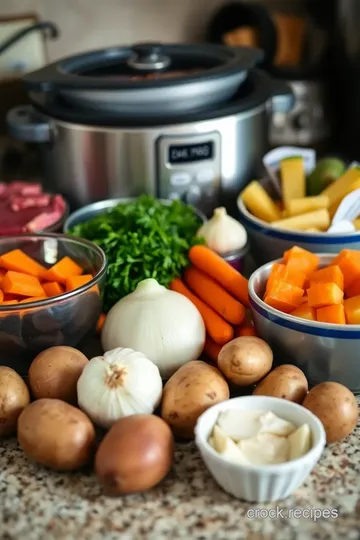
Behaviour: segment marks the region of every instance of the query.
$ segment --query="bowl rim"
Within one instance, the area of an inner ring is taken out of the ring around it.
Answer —
[[[66,218],[63,224],[63,231],[66,235],[75,225],[71,224],[77,217],[81,217],[88,210],[99,210],[98,214],[104,213],[111,209],[119,204],[124,204],[135,201],[141,196],[109,198],[97,201],[88,204],[70,213]],[[206,216],[197,208],[190,204],[183,203],[183,204],[192,208],[195,212],[203,225],[207,220]],[[154,198],[163,204],[170,205],[174,200],[155,197]],[[77,222],[76,224],[85,222],[92,218],[90,218]]]
[[[272,266],[277,263],[281,263],[282,258],[268,262],[256,269],[250,276],[248,287],[251,308],[272,322],[280,326],[304,333],[325,337],[333,338],[352,339],[360,339],[360,324],[354,325],[342,325],[331,323],[327,323],[307,320],[288,314],[282,312],[265,303],[255,292],[254,283],[261,273],[270,271]],[[333,253],[316,253],[321,261],[326,258],[332,260],[338,255]]]
[[[324,427],[322,423],[312,412],[301,405],[284,399],[270,396],[260,396],[248,395],[228,399],[212,406],[202,413],[198,419],[195,428],[195,440],[197,447],[201,446],[208,452],[221,464],[227,463],[231,464],[240,470],[248,471],[263,474],[284,473],[295,468],[299,468],[306,462],[312,458],[317,461],[320,457],[323,451],[326,444],[326,435]],[[219,412],[230,409],[232,403],[239,403],[246,400],[253,401],[255,407],[246,410],[256,409],[256,402],[267,402],[270,406],[264,405],[258,407],[261,409],[267,409],[271,411],[271,403],[277,403],[282,405],[289,410],[301,410],[304,414],[310,418],[317,432],[318,441],[311,448],[308,452],[299,458],[278,464],[267,465],[241,464],[221,456],[207,441],[201,425],[207,417],[215,411]],[[321,452],[319,457],[316,456],[321,448]]]
[[[46,307],[51,306],[57,303],[69,299],[90,289],[105,275],[107,268],[107,260],[106,255],[102,249],[94,243],[79,237],[55,233],[25,233],[17,235],[0,237],[0,246],[3,240],[6,240],[10,242],[15,242],[28,239],[43,240],[47,240],[51,239],[74,243],[91,249],[100,256],[102,262],[99,270],[95,275],[92,280],[71,291],[65,292],[63,294],[49,298],[43,299],[38,301],[21,304],[21,307],[17,304],[8,305],[4,306],[0,304],[0,312],[7,313],[28,310],[33,308]]]
[[[317,233],[302,231],[289,231],[282,229],[272,227],[271,224],[257,218],[249,212],[241,198],[241,193],[237,199],[237,207],[244,225],[268,236],[296,243],[321,244],[327,245],[336,244],[342,244],[344,241],[350,244],[360,242],[360,231],[358,231],[347,233],[340,233],[328,235],[324,232]]]
[[[35,231],[23,234],[48,234],[53,233],[57,230],[61,228],[62,230],[63,225],[69,216],[70,214],[70,206],[68,202],[62,195],[58,194],[56,195],[60,195],[63,200],[65,204],[64,209],[64,211],[59,219],[55,222],[48,226],[43,229],[40,229],[39,231]]]

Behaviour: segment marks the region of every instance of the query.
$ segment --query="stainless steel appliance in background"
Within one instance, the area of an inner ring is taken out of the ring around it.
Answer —
[[[300,4],[286,1],[274,2],[255,2],[232,2],[222,7],[214,16],[210,24],[207,37],[210,42],[223,43],[230,45],[241,45],[252,44],[264,50],[263,68],[275,78],[288,83],[294,92],[295,106],[289,111],[273,112],[270,127],[270,142],[272,146],[284,145],[317,146],[326,144],[331,137],[331,108],[329,100],[327,68],[329,26],[327,9],[322,0],[305,0]]]
[[[9,132],[18,139],[40,143],[46,160],[46,177],[53,188],[66,196],[75,207],[110,197],[133,197],[146,192],[162,198],[183,199],[208,214],[221,203],[231,210],[242,187],[256,175],[260,174],[262,157],[268,148],[269,114],[273,111],[288,111],[293,103],[292,93],[286,84],[278,82],[255,68],[262,57],[261,51],[249,48],[233,48],[216,45],[145,45],[129,47],[119,47],[87,53],[62,60],[24,77],[32,105],[13,109],[8,116]]]

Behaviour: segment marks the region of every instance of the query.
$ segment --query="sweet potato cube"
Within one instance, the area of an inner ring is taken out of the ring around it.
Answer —
[[[68,292],[72,290],[74,290],[84,285],[93,279],[93,277],[90,273],[85,275],[77,276],[73,276],[69,277],[66,281],[66,291]],[[99,287],[95,286],[90,290],[96,290],[98,293],[98,288]]]
[[[45,293],[39,281],[36,277],[26,274],[13,271],[8,271],[6,275],[4,276],[2,284],[2,288],[4,293],[14,294],[25,297],[46,297]]]
[[[316,321],[316,312],[314,308],[309,307],[308,303],[306,302],[297,307],[293,312],[292,310],[291,315],[301,318],[313,321]]]
[[[360,279],[360,252],[352,250],[343,250],[333,261],[331,266],[338,265],[343,274],[344,280],[345,293],[348,287],[348,286],[352,284],[355,280]]]
[[[309,306],[317,309],[323,307],[336,304],[341,304],[343,300],[344,292],[334,283],[312,283],[307,291],[308,301]]]
[[[55,281],[64,284],[66,283],[67,279],[73,276],[79,276],[83,273],[83,269],[69,257],[65,256],[48,270],[46,273],[45,279],[51,282]]]
[[[15,271],[21,273],[25,273],[32,276],[39,278],[43,278],[47,270],[45,267],[30,257],[21,250],[19,249],[15,249],[0,256],[0,266],[7,270]]]
[[[341,290],[344,290],[344,278],[341,270],[338,265],[334,265],[320,269],[314,272],[309,276],[308,280],[310,285],[313,283],[336,283]]]
[[[293,272],[301,272],[308,275],[318,269],[319,263],[319,259],[317,255],[297,246],[295,246],[284,253],[284,262],[289,270]]]
[[[275,263],[272,268],[267,282],[266,290],[268,291],[276,280],[281,280],[286,282],[297,286],[303,289],[306,278],[305,274],[302,272],[296,272],[289,269],[286,265],[279,263]]]
[[[349,298],[360,295],[360,278],[358,279],[357,279],[349,285],[347,286],[345,291],[347,298]]]
[[[344,303],[344,307],[346,320],[348,324],[360,324],[360,295],[345,300]]]
[[[42,286],[47,296],[50,297],[56,296],[60,295],[64,293],[64,290],[62,286],[57,282],[44,282],[43,281]]]
[[[343,304],[337,304],[335,305],[327,306],[320,308],[316,310],[316,321],[333,324],[339,324],[343,325],[346,324],[345,312]]]
[[[264,299],[264,302],[278,310],[289,313],[295,309],[301,303],[301,299],[304,293],[304,290],[297,286],[286,282],[281,280],[276,280],[269,289]]]

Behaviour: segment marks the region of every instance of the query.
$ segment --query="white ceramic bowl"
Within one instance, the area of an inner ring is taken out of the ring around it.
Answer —
[[[247,231],[250,243],[252,254],[259,265],[282,257],[284,252],[295,245],[314,253],[330,253],[337,254],[343,249],[360,250],[360,232],[331,234],[300,231],[293,231],[273,228],[270,224],[255,217],[248,211],[243,202],[239,196],[237,203],[239,214],[239,220],[245,227]]]
[[[224,491],[237,498],[250,502],[262,503],[284,499],[293,493],[298,487],[302,485],[317,463],[327,442],[323,426],[319,419],[308,410],[299,405],[283,399],[264,396],[245,396],[228,400],[211,407],[200,416],[195,427],[195,441],[206,466],[216,481]],[[238,464],[222,457],[209,445],[208,439],[217,420],[219,413],[228,409],[251,410],[263,410],[270,411],[284,419],[290,421],[299,426],[305,423],[309,425],[312,436],[312,449],[301,458],[284,463],[274,465],[260,466],[253,465],[249,466]]]

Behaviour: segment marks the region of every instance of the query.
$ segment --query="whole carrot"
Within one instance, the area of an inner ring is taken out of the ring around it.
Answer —
[[[206,339],[204,347],[204,351],[203,351],[206,355],[212,362],[217,363],[218,356],[221,350],[222,346],[213,341],[209,336],[206,336]]]
[[[254,326],[251,322],[248,322],[236,329],[235,333],[236,337],[249,336],[256,336],[256,332]]]
[[[244,320],[246,312],[245,308],[240,302],[236,300],[227,292],[214,280],[203,272],[194,267],[190,267],[185,270],[184,275],[185,281],[197,296],[213,309],[228,322],[235,325],[240,325]]]
[[[172,281],[169,287],[170,289],[183,295],[189,299],[197,308],[203,318],[206,330],[209,335],[217,344],[222,345],[226,343],[232,339],[234,334],[233,328],[225,321],[213,310],[188,289],[181,279],[177,278]]]
[[[248,285],[248,280],[237,271],[223,259],[213,251],[204,245],[194,245],[189,251],[189,258],[191,262],[195,267],[204,272],[215,280],[245,306],[249,308]]]

